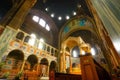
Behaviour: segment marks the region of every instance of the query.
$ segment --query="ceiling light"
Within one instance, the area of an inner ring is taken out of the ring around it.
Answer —
[[[58,20],[62,20],[62,17],[60,16],[59,15]]]
[[[48,11],[48,8],[45,8],[46,11]]]
[[[54,14],[52,12],[51,17],[54,17]]]
[[[71,18],[68,16],[66,16],[67,21],[69,19]]]
[[[76,15],[76,12],[73,12],[73,15]]]
[[[80,6],[82,5],[78,4],[78,8],[82,7]]]

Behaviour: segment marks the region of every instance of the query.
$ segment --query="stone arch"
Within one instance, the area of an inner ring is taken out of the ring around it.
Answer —
[[[18,32],[16,38],[22,40],[23,40],[24,36],[24,33],[22,32]]]
[[[41,76],[45,76],[44,77],[48,75],[48,69],[49,63],[47,59],[48,58],[42,58],[40,62],[40,70]]]
[[[30,66],[30,70],[33,70],[35,65],[38,63],[38,59],[36,55],[32,54],[28,56],[27,61],[28,63],[29,61]]]
[[[49,68],[49,72],[53,70],[56,71],[57,64],[56,61],[51,61],[50,64]]]
[[[79,46],[74,46],[71,50],[71,54],[70,52],[71,56],[72,57],[79,57],[80,55],[80,50]]]
[[[96,34],[91,31],[86,29],[81,29],[83,30],[80,29],[75,31],[74,31],[70,33],[68,37],[70,36],[73,37],[79,37],[79,36],[87,43],[92,43],[90,44],[95,43],[99,43],[99,40]],[[96,42],[93,42],[94,41]]]
[[[24,58],[24,53],[20,50],[17,49],[10,51],[7,56],[7,58],[11,58],[12,57],[16,59],[22,60],[23,62]]]
[[[90,17],[87,16],[77,16],[77,17],[74,17],[67,21],[63,26],[60,31],[60,34],[59,34],[59,41],[61,39],[61,40],[64,39],[64,36],[66,36],[66,34],[68,34],[69,32],[73,31],[74,29],[85,28],[86,27],[86,29],[89,28],[91,30],[91,29],[95,29],[96,27],[95,27],[96,26],[94,22],[93,19],[90,18]],[[81,28],[79,24],[81,19],[86,19],[86,21],[85,21],[85,25],[82,26]],[[65,31],[67,31],[66,33]],[[90,22],[88,23],[88,22]],[[74,28],[73,27],[74,26]],[[93,31],[94,32],[94,30]],[[63,38],[61,39],[61,38]],[[86,22],[87,22],[87,23]]]
[[[77,36],[73,36],[73,34],[75,34],[77,32],[84,32],[82,31],[86,32],[90,32],[92,35],[93,36],[97,38],[95,39],[100,39],[99,36],[95,30],[88,27],[79,27],[75,29],[74,29],[66,34],[62,39],[61,37],[61,41],[59,42],[61,42],[67,39],[71,36],[72,37],[79,37]],[[82,36],[81,35],[81,37],[82,37]]]
[[[50,52],[50,46],[48,46],[47,49],[48,52]]]
[[[61,54],[60,58],[61,62],[60,61],[61,66],[60,64],[61,67],[60,68],[61,72],[65,72],[69,72],[69,71],[73,73],[81,74],[80,66],[79,56],[82,55],[82,52],[80,52],[83,51],[87,54],[88,53],[90,53],[90,45],[84,42],[80,36],[78,37],[70,37],[66,39],[66,40],[62,42],[61,49],[61,51],[60,56]],[[78,53],[79,55],[78,54],[78,59],[77,60],[79,61],[76,65],[76,60],[74,60],[75,63],[73,63],[73,67],[71,63],[72,63],[71,60],[72,62],[71,55],[71,54],[66,51],[67,46],[70,50],[71,53],[73,48],[74,49],[76,46],[78,46],[76,47],[80,50]],[[69,63],[69,64],[66,63],[70,62]],[[68,68],[68,71],[67,70]]]
[[[63,42],[61,46],[61,50],[62,49],[64,48],[65,50],[68,46],[69,49],[71,49],[75,46],[78,46],[82,44],[86,44],[85,43],[80,36],[78,37],[70,37]]]
[[[48,60],[46,59],[48,58],[42,58],[40,62],[40,64],[47,65],[48,67],[49,64]]]
[[[12,69],[20,69],[24,60],[24,53],[20,50],[16,49],[11,51],[10,51],[7,56],[6,59],[6,65],[11,66]]]
[[[30,36],[26,36],[24,40],[24,42],[28,42],[30,38]]]

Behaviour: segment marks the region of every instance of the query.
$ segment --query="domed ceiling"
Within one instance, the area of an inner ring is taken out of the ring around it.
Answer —
[[[67,21],[66,16],[69,16],[69,18],[73,18],[71,17],[76,16],[72,13],[77,12],[78,8],[78,7],[82,7],[83,8],[85,13],[90,16],[91,16],[89,11],[86,5],[85,0],[37,0],[36,4],[34,5],[33,9],[37,9],[38,11],[42,11],[46,13],[44,14],[48,14],[51,18],[51,14],[54,14],[54,17],[52,17],[53,21],[54,21],[58,28],[59,30],[63,24]],[[0,19],[2,19],[2,18],[12,6],[14,3],[15,2],[19,2],[15,0],[1,0],[0,7]],[[62,20],[58,20],[58,17],[62,17]]]
[[[45,38],[47,43],[53,45],[53,46],[57,46],[58,40],[58,35],[59,31],[61,28],[68,20],[77,15],[78,8],[81,7],[88,16],[92,16],[91,15],[86,5],[85,0],[37,0],[36,4],[34,6],[30,11],[26,17],[26,18],[22,26],[21,27],[22,30],[30,34],[33,33],[37,34],[37,36],[38,38],[43,37]],[[13,3],[14,5],[15,0],[2,0],[0,4],[1,4],[0,7],[0,19],[2,19],[2,18],[12,6]],[[35,15],[39,16],[39,17],[44,19],[49,25],[50,27],[50,31],[47,31],[44,29],[37,23],[32,20],[32,17]],[[50,15],[52,15],[53,13],[54,17]]]

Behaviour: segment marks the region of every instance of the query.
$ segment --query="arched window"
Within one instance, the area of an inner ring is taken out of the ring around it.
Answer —
[[[32,19],[43,27],[48,31],[50,31],[50,25],[48,25],[46,21],[42,18],[40,18],[37,16],[33,16]]]
[[[46,30],[49,31],[50,31],[50,28],[48,24],[46,26]]]
[[[36,36],[35,34],[32,34],[30,35],[31,37],[28,42],[28,44],[32,45],[33,46],[35,44]]]
[[[24,33],[23,32],[19,32],[16,37],[18,39],[22,40],[24,36]]]
[[[39,21],[39,17],[37,16],[33,16],[32,20],[33,19],[36,23],[37,22]]]
[[[41,18],[39,22],[39,24],[43,27],[45,27],[46,22],[44,22],[46,21]]]
[[[41,38],[39,41],[38,49],[39,47],[39,49],[43,49],[44,44],[43,46],[44,39]]]

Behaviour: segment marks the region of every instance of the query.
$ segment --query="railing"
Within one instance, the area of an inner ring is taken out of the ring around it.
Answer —
[[[35,39],[35,41],[34,45],[31,45],[28,43],[28,40],[33,37],[30,36],[30,35],[21,30],[18,30],[17,34],[13,40],[19,41],[22,45],[23,44],[30,45],[30,46],[35,48],[38,49],[42,50],[51,55],[51,56],[55,56],[56,57],[58,52],[58,48],[57,50],[55,47],[53,47],[50,45],[44,42],[42,42],[38,39]],[[39,43],[41,43],[43,47],[41,48],[39,48]]]

